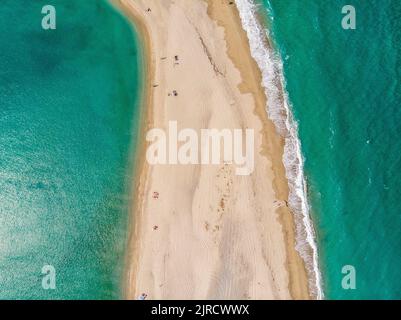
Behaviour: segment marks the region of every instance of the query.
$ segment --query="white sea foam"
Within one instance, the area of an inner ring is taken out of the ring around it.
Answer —
[[[285,80],[283,74],[283,65],[279,55],[269,43],[269,31],[261,25],[257,12],[258,8],[252,0],[235,0],[239,12],[243,27],[247,34],[252,54],[262,73],[262,82],[267,98],[267,105],[266,109],[269,117],[274,123],[278,132],[285,140],[283,160],[289,187],[289,205],[293,213],[296,226],[296,249],[304,260],[308,272],[310,293],[318,299],[324,298],[321,282],[321,277],[318,265],[318,256],[314,230],[310,215],[307,197],[307,189],[303,169],[303,160],[296,122],[293,118],[287,93],[285,89]]]

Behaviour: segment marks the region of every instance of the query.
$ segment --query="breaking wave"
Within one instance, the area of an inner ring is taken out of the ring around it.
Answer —
[[[324,298],[321,282],[321,276],[318,265],[318,257],[316,239],[307,199],[307,187],[303,170],[303,159],[301,151],[301,145],[298,135],[297,123],[293,118],[285,85],[282,60],[269,42],[271,38],[268,30],[262,26],[258,14],[258,6],[251,0],[235,0],[240,16],[243,28],[247,34],[252,56],[258,64],[262,74],[262,83],[267,99],[266,109],[269,117],[274,123],[278,132],[285,140],[283,160],[289,187],[289,196],[288,203],[293,213],[296,227],[296,249],[304,261],[308,273],[310,293],[319,300]]]

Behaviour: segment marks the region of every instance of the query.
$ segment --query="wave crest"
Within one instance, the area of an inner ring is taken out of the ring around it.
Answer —
[[[310,217],[307,196],[307,187],[303,169],[303,160],[301,150],[301,145],[298,135],[297,123],[293,118],[286,89],[282,62],[279,55],[273,49],[269,42],[269,32],[259,23],[258,8],[252,0],[235,0],[243,27],[247,34],[252,56],[258,64],[262,74],[262,83],[267,99],[266,109],[269,117],[275,125],[277,131],[285,140],[283,160],[289,187],[289,196],[288,203],[293,213],[296,227],[296,249],[304,261],[308,273],[310,293],[318,299],[324,298],[321,282],[321,277],[318,265],[318,256],[313,225]]]

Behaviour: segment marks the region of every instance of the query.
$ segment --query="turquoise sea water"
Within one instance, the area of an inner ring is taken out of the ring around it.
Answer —
[[[401,291],[401,88],[401,2],[397,0],[329,0],[264,0],[260,12],[269,12],[269,27],[273,32],[274,41],[284,63],[284,72],[289,97],[294,115],[298,123],[312,215],[316,227],[320,267],[323,279],[323,288],[327,299],[401,299]],[[354,5],[357,16],[357,30],[345,30],[341,28],[342,7],[348,4]],[[344,290],[341,285],[342,269],[346,265],[353,265],[356,271],[356,290]]]
[[[129,184],[132,154],[137,131],[138,97],[140,82],[140,54],[137,36],[127,21],[104,0],[51,0],[57,11],[57,30],[46,31],[41,28],[42,8],[48,1],[1,0],[0,9],[0,154],[0,299],[26,298],[31,299],[79,299],[120,298],[129,200]],[[42,269],[43,265],[53,265],[56,271],[56,290],[42,290]]]

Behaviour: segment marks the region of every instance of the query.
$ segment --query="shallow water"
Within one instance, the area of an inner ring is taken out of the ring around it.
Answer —
[[[130,195],[128,183],[131,171],[131,161],[137,129],[140,59],[137,36],[127,21],[103,0],[52,0],[57,12],[57,29],[45,31],[41,27],[43,1],[25,1],[3,0],[0,9],[0,47],[0,298],[57,299],[93,299],[121,297],[121,281]],[[46,290],[41,287],[43,265],[53,265],[56,271],[56,290]]]

